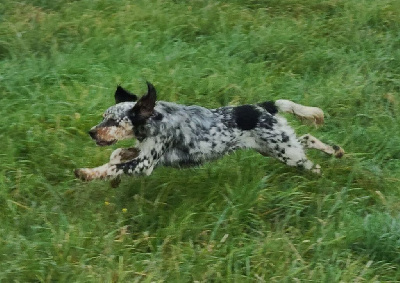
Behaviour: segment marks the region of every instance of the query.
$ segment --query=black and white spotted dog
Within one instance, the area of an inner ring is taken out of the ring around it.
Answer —
[[[266,156],[275,157],[287,165],[300,167],[320,174],[320,165],[314,165],[305,155],[305,149],[314,148],[339,158],[344,154],[343,149],[337,146],[330,146],[308,134],[297,139],[294,131],[288,124],[285,118],[278,115],[278,111],[293,113],[300,118],[310,120],[316,124],[323,124],[323,112],[319,108],[300,105],[288,100],[269,101],[255,105],[230,106],[213,109],[208,109],[198,106],[188,106],[162,101],[156,101],[156,91],[152,84],[148,83],[148,92],[140,98],[118,86],[115,95],[116,104],[108,109],[103,115],[103,121],[89,131],[90,136],[95,140],[97,145],[103,146],[111,145],[120,140],[131,138],[137,138],[136,148],[118,148],[111,155],[109,162],[99,167],[93,168],[84,168],[75,170],[75,175],[79,178],[87,181],[97,179],[116,178],[123,174],[134,175],[150,175],[156,166],[165,166],[184,167],[196,165],[218,158],[235,150],[246,148],[253,149]]]

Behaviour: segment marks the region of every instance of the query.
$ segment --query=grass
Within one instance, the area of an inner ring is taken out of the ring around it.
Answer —
[[[399,114],[400,90],[400,2],[395,0],[314,0],[228,1],[93,1],[4,0],[0,4],[0,282],[191,282],[281,282],[304,281],[327,282],[400,281],[400,118]],[[112,189],[107,182],[83,183],[74,179],[73,169],[85,166],[96,166],[105,162],[113,149],[96,148],[85,132],[98,122],[102,111],[113,103],[112,93],[118,83],[135,92],[145,92],[145,79],[154,83],[162,100],[216,107],[228,104],[254,103],[271,99],[287,98],[303,104],[322,107],[326,114],[326,125],[320,129],[309,128],[288,117],[299,134],[311,132],[325,141],[340,144],[348,154],[341,160],[334,160],[316,152],[310,152],[310,158],[323,166],[323,177],[317,177],[248,151],[241,151],[199,168],[180,170],[160,168],[147,178],[125,178],[118,189]]]

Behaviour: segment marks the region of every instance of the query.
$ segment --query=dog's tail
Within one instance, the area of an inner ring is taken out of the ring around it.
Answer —
[[[278,111],[283,112],[291,113],[301,120],[307,120],[317,126],[323,124],[324,120],[324,114],[322,110],[320,108],[316,107],[311,107],[298,104],[288,100],[280,99],[282,100],[276,100],[274,104],[278,110]]]

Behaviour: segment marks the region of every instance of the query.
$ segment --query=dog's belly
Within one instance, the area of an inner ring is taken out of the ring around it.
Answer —
[[[188,160],[181,160],[173,162],[163,163],[162,165],[169,167],[178,168],[187,168],[199,166],[203,164],[204,162],[187,159]]]
[[[227,152],[215,152],[211,151],[207,152],[194,152],[187,149],[181,150],[183,149],[174,149],[167,152],[160,158],[158,165],[173,167],[180,168],[185,168],[197,166],[202,165],[202,164],[219,158]]]
[[[179,153],[180,152],[174,152],[172,153],[168,153],[163,156],[159,161],[159,165],[177,168],[186,168],[191,167],[198,166],[204,163],[205,160],[198,159],[194,159]]]
[[[208,133],[202,133],[200,139],[198,135],[192,135],[197,139],[188,140],[184,143],[181,142],[176,144],[162,155],[157,165],[177,167],[179,168],[197,166],[210,161],[217,159],[238,149],[243,148],[255,148],[256,141],[250,132],[242,132],[238,130],[224,130],[220,129],[218,130],[211,128]]]

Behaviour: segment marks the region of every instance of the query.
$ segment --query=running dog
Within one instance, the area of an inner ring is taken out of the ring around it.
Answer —
[[[137,140],[135,148],[118,148],[111,155],[109,162],[96,168],[83,168],[74,170],[77,178],[87,181],[98,179],[118,179],[122,174],[133,175],[150,175],[155,167],[160,166],[186,167],[199,165],[207,161],[213,160],[239,149],[253,149],[263,155],[276,158],[287,165],[302,168],[320,174],[320,166],[316,165],[307,158],[305,153],[305,149],[316,149],[339,158],[343,156],[344,150],[340,147],[335,145],[331,146],[324,143],[309,134],[297,138],[295,132],[288,124],[286,119],[277,112],[285,112],[292,113],[302,120],[308,120],[317,125],[322,124],[324,119],[323,111],[319,108],[300,105],[288,100],[269,101],[253,105],[229,106],[213,109],[209,109],[199,106],[188,106],[162,101],[156,101],[157,96],[154,86],[147,81],[148,92],[139,98],[118,85],[115,94],[115,105],[107,109],[103,115],[103,121],[90,130],[89,134],[98,146],[109,146],[120,140],[133,138]]]

